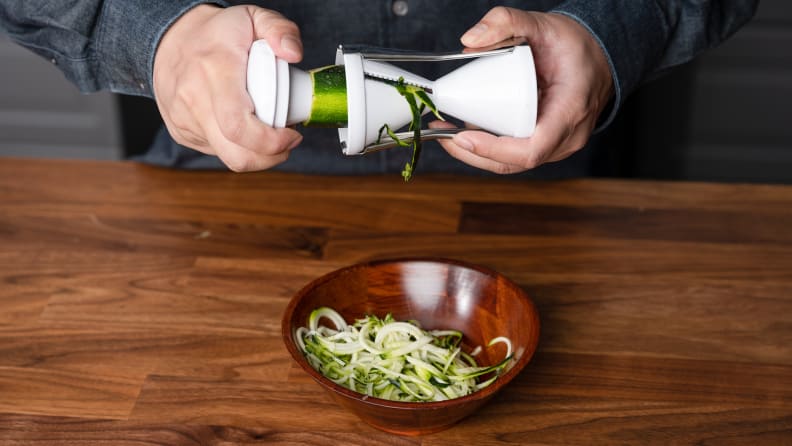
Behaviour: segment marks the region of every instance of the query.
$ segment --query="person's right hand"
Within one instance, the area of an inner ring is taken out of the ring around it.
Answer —
[[[292,128],[273,129],[256,118],[253,104],[246,90],[246,77],[248,52],[254,40],[265,39],[278,57],[290,63],[300,62],[302,55],[302,46],[297,26],[276,12],[252,6],[237,6],[223,9],[212,5],[199,5],[189,11],[176,21],[160,41],[155,57],[153,79],[154,95],[161,115],[169,132],[176,142],[207,154],[217,155],[230,169],[237,172],[263,170],[285,161],[290,151],[301,142],[302,136]]]

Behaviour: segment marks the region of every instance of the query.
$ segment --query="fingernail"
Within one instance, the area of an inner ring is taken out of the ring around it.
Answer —
[[[488,26],[483,23],[478,23],[470,29],[463,35],[461,39],[463,42],[468,41],[474,41],[478,39],[478,37],[488,30]]]
[[[458,135],[453,138],[453,142],[458,146],[463,149],[468,151],[472,151],[473,147],[473,144],[466,138],[462,136]]]
[[[296,57],[298,57],[301,53],[302,49],[299,41],[297,41],[293,36],[287,35],[281,38],[281,49],[286,52]]]

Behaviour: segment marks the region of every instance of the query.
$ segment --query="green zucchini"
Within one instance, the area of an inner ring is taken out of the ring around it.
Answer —
[[[341,65],[332,65],[308,71],[314,88],[310,115],[307,120],[301,123],[305,126],[322,127],[346,127],[348,119],[345,68]]]
[[[319,307],[309,315],[307,327],[300,327],[295,332],[295,342],[313,368],[334,382],[362,394],[383,399],[402,401],[440,401],[467,395],[492,384],[513,359],[511,340],[504,337],[494,338],[487,346],[504,343],[507,349],[505,359],[492,366],[478,366],[473,355],[461,351],[462,334],[454,330],[423,330],[416,323],[395,321],[391,315],[381,318],[369,315],[348,325],[332,308]],[[328,319],[334,327],[319,324],[321,319]]]

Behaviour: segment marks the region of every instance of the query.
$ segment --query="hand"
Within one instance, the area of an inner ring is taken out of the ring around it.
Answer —
[[[252,6],[237,6],[224,9],[209,5],[200,5],[192,9],[174,23],[161,40],[155,56],[153,79],[154,96],[167,129],[176,142],[207,154],[217,155],[232,171],[250,171],[266,169],[286,160],[291,149],[300,143],[302,136],[293,129],[273,129],[256,118],[253,103],[246,91],[246,70],[249,47],[255,40],[266,39],[277,56],[291,63],[298,62],[302,59],[302,46],[297,26],[276,12]]]
[[[516,173],[536,167],[544,163],[564,159],[584,146],[595,127],[597,119],[613,94],[613,82],[606,57],[594,38],[583,26],[563,15],[522,11],[503,7],[496,7],[489,11],[482,20],[462,36],[461,41],[468,48],[486,47],[510,38],[526,38],[533,51],[540,93],[537,123],[534,134],[529,138],[497,137],[486,132],[467,131],[456,135],[453,139],[440,141],[448,153],[467,164],[501,174]],[[438,121],[430,124],[432,128],[450,127],[450,124]]]

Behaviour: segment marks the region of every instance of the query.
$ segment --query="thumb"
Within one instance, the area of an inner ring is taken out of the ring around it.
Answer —
[[[249,10],[253,21],[255,38],[266,40],[276,56],[290,63],[295,63],[300,61],[303,56],[303,49],[299,30],[296,24],[275,11],[257,7],[251,6]]]
[[[464,46],[471,48],[477,48],[490,46],[514,37],[530,37],[539,33],[538,21],[533,13],[500,6],[492,9],[475,25],[471,28],[461,37],[461,41]]]

